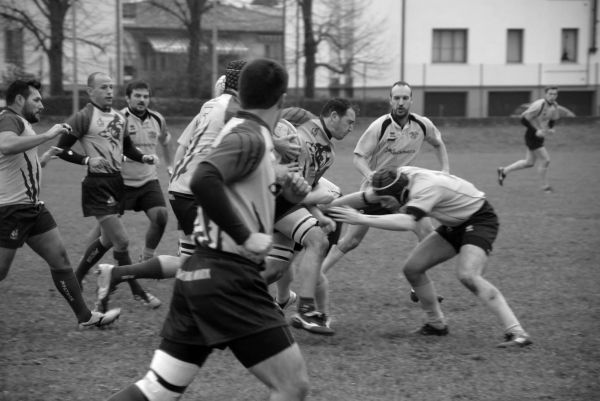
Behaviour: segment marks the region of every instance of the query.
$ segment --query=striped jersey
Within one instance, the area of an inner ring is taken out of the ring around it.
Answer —
[[[138,117],[128,107],[120,111],[125,116],[127,132],[135,146],[144,154],[156,154],[157,143],[166,144],[169,136],[164,117],[159,113],[149,109],[142,118]],[[132,187],[140,187],[152,180],[158,179],[157,165],[141,163],[125,158],[122,167],[122,174],[125,185]]]
[[[177,142],[186,148],[186,152],[181,159],[176,161],[170,181],[168,191],[171,193],[193,196],[190,187],[191,180],[197,165],[201,162],[211,149],[215,139],[225,124],[240,108],[238,98],[229,92],[225,93],[217,97],[206,102],[202,107],[199,113],[188,125],[182,133]]]
[[[481,208],[485,200],[485,194],[468,181],[453,175],[439,171],[410,166],[398,167],[398,171],[407,175],[409,179],[409,189],[408,198],[405,208],[412,207],[422,210],[425,214],[438,220],[441,224],[452,227],[462,224]]]
[[[411,164],[419,152],[423,141],[433,141],[441,136],[436,126],[427,118],[410,112],[407,124],[403,127],[394,121],[390,114],[383,115],[371,123],[359,139],[355,148],[354,153],[369,160],[369,166],[372,171],[385,167],[399,167]]]
[[[272,234],[275,215],[275,194],[272,190],[275,186],[275,175],[274,164],[276,163],[270,129],[263,121],[256,116],[245,111],[241,111],[228,122],[214,141],[213,151],[203,160],[217,168],[226,185],[226,193],[234,209],[251,232]],[[197,216],[194,226],[194,236],[197,244],[226,252],[238,254],[251,260],[256,263],[262,263],[262,259],[258,260],[239,245],[198,207]]]
[[[126,133],[124,116],[117,111],[111,108],[103,110],[89,102],[85,107],[72,116],[66,121],[72,128],[71,134],[77,137],[81,144],[86,155],[91,158],[96,157],[102,157],[109,163],[109,167],[102,167],[93,171],[88,165],[88,171],[94,173],[113,173],[120,172],[122,168],[123,138]]]
[[[327,170],[333,163],[335,158],[334,146],[331,139],[332,137],[322,120],[318,119],[313,119],[303,124],[297,128],[297,131],[301,146],[301,151],[298,160],[300,167],[300,171],[307,182],[314,187],[319,180]]]
[[[528,108],[521,114],[521,117],[525,117],[537,127],[544,129],[552,128],[550,121],[554,122],[560,118],[558,103],[549,103],[543,98],[532,102]]]
[[[16,154],[8,155],[0,153],[0,205],[25,204],[36,204],[40,201],[39,196],[42,174],[37,152],[37,147]],[[4,135],[9,132],[13,132],[20,136],[32,136],[36,134],[29,122],[16,113],[9,109],[5,109],[0,114],[0,135]]]

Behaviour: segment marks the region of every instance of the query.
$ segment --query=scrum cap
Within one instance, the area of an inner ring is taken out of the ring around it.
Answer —
[[[228,63],[225,73],[225,88],[227,89],[238,90],[238,84],[240,73],[243,68],[246,64],[248,60],[242,59],[234,60]]]
[[[399,172],[397,168],[383,168],[376,171],[373,175],[372,180],[372,184],[375,194],[381,196],[386,195],[395,196],[401,204],[405,203],[408,196],[408,188],[409,180],[407,175]]]

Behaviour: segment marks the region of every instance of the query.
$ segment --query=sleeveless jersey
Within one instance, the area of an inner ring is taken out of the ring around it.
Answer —
[[[187,149],[183,157],[176,162],[169,184],[168,191],[174,193],[186,195],[191,197],[190,183],[197,165],[201,162],[211,149],[215,139],[225,124],[240,108],[237,97],[227,92],[219,96],[206,102],[202,107],[199,113],[188,125],[183,132],[178,140],[179,144],[186,147]]]
[[[301,151],[298,160],[302,175],[309,184],[314,187],[318,181],[333,163],[335,157],[334,146],[331,140],[331,137],[319,119],[313,119],[303,124],[297,128],[297,131],[301,146]]]
[[[272,191],[275,185],[275,178],[273,145],[269,128],[251,113],[239,112],[237,116],[231,119],[225,126],[214,142],[214,150],[205,161],[216,167],[220,172],[226,183],[226,193],[235,210],[251,232],[272,234],[275,214],[275,195]],[[194,230],[195,241],[198,245],[240,255],[261,264],[262,260],[256,260],[239,245],[198,207]],[[248,171],[248,165],[255,165],[254,169]]]
[[[90,157],[101,157],[108,161],[109,166],[101,169],[92,171],[88,166],[88,171],[94,173],[115,173],[121,171],[122,164],[123,142],[125,131],[125,119],[120,113],[113,109],[102,110],[89,102],[86,106],[66,121],[72,128],[71,134],[76,136],[81,143],[86,155]]]
[[[411,113],[406,124],[403,128],[392,119],[391,114],[387,114],[378,118],[367,128],[357,143],[354,153],[367,159],[371,170],[375,171],[383,167],[399,167],[411,164],[420,150],[423,140],[430,141],[441,136],[436,126],[426,117]]]
[[[409,166],[398,167],[399,172],[406,174],[409,179],[409,189],[408,200],[405,206],[418,208],[444,225],[453,227],[462,224],[481,208],[485,200],[485,194],[468,181],[453,175],[438,171]]]
[[[142,119],[130,111],[128,107],[120,111],[126,117],[126,122],[127,132],[135,146],[144,154],[157,154],[156,150],[158,142],[165,144],[168,139],[168,133],[164,117],[159,113],[150,109]],[[125,158],[122,167],[122,174],[125,185],[132,187],[140,187],[152,180],[158,179],[157,166],[138,162]]]
[[[0,154],[0,205],[25,204],[36,204],[40,201],[39,196],[42,172],[37,153],[37,146],[22,152],[10,155]],[[32,136],[36,134],[29,122],[19,115],[9,109],[5,109],[0,114],[0,136],[5,132],[13,132],[20,136]]]
[[[536,126],[535,122],[537,122],[537,126],[542,129],[553,128],[549,125],[550,121],[555,121],[559,119],[559,112],[558,105],[556,102],[552,104],[548,103],[545,99],[539,99],[530,104],[530,105],[522,114],[521,116],[526,118],[533,123],[534,126]]]

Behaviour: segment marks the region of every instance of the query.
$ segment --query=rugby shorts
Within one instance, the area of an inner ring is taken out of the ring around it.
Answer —
[[[535,130],[527,129],[525,135],[524,134],[525,143],[528,149],[531,150],[535,150],[539,148],[544,146],[544,139],[546,138],[541,138],[536,135],[537,130]]]
[[[435,230],[439,235],[452,245],[458,254],[462,245],[470,244],[482,248],[488,255],[492,250],[492,245],[498,233],[499,227],[498,217],[489,202],[486,200],[480,209],[476,212],[465,222],[459,226],[453,227],[442,225]]]
[[[187,236],[192,235],[194,230],[194,224],[197,214],[197,206],[195,200],[192,196],[183,196],[170,192],[169,195],[169,202],[177,220],[177,228]]]
[[[123,207],[123,211],[130,210],[137,211],[146,211],[155,207],[166,207],[166,203],[163,194],[162,189],[158,180],[152,180],[139,187],[124,186],[124,195],[122,203]]]
[[[274,328],[287,326],[284,316],[273,300],[268,290],[267,285],[260,273],[263,267],[239,255],[210,249],[205,247],[198,247],[194,253],[177,272],[170,308],[161,332],[162,337],[172,342],[221,348],[233,341]]]
[[[37,235],[47,232],[57,227],[55,220],[42,202],[37,204],[24,204],[0,206],[0,247],[12,249],[21,248],[28,238]]]
[[[124,185],[122,177],[120,173],[105,174],[93,173],[88,173],[82,183],[82,207],[84,217],[93,216],[104,216],[114,214],[120,214],[122,208],[121,203],[123,199],[124,191]]]

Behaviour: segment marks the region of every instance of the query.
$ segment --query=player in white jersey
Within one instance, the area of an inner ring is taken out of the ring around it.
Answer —
[[[542,190],[547,193],[551,193],[553,190],[549,183],[548,176],[548,169],[550,162],[550,157],[547,150],[544,145],[545,137],[554,133],[554,127],[556,122],[560,116],[558,102],[557,104],[558,91],[557,87],[549,87],[545,89],[544,98],[534,101],[521,115],[521,123],[527,128],[525,134],[525,144],[527,148],[525,159],[519,160],[505,167],[501,167],[497,168],[498,182],[502,186],[507,175],[511,172],[535,166],[537,160],[540,162],[538,168],[542,184]]]
[[[481,300],[498,319],[504,328],[505,340],[498,347],[522,347],[532,344],[530,339],[500,291],[482,276],[499,227],[497,215],[483,193],[468,181],[447,173],[408,166],[396,168],[387,168],[379,170],[373,175],[371,188],[333,200],[331,206],[348,205],[360,208],[370,204],[379,204],[391,212],[385,215],[367,215],[347,207],[333,207],[327,212],[337,220],[345,223],[366,225],[383,229],[401,231],[416,231],[419,220],[430,215],[442,224],[418,244],[405,262],[403,272],[419,298],[422,308],[426,314],[426,322],[417,333],[424,335],[447,335],[449,330],[433,283],[427,274],[428,270],[457,255],[457,277],[464,286]]]
[[[370,186],[372,176],[376,170],[386,167],[397,167],[411,165],[421,149],[423,142],[430,144],[434,149],[443,172],[449,172],[449,163],[446,148],[439,130],[428,118],[410,112],[413,101],[412,90],[409,84],[403,81],[398,81],[393,84],[390,91],[389,100],[391,111],[375,120],[365,131],[355,146],[353,163],[363,177],[360,190],[364,190]],[[332,247],[323,263],[322,270],[326,273],[349,252],[358,246],[368,232],[369,227],[365,225],[352,225],[347,228],[337,244]],[[425,237],[434,229],[430,220],[426,218],[420,221],[417,233],[419,240]],[[364,211],[367,213],[386,213],[381,207],[377,206]],[[411,300],[418,301],[417,297],[411,291]]]
[[[17,80],[8,85],[6,96],[7,109],[0,112],[0,282],[6,278],[17,250],[26,243],[48,263],[54,285],[70,306],[81,327],[103,326],[112,323],[120,314],[120,309],[114,309],[105,313],[93,312],[87,307],[81,293],[81,289],[73,272],[64,244],[53,217],[39,197],[41,187],[42,169],[38,159],[37,146],[71,130],[68,124],[56,124],[42,134],[36,134],[31,124],[38,122],[43,108],[40,82]]]
[[[281,192],[291,203],[301,200],[310,188],[300,175],[276,177],[271,132],[278,121],[287,84],[287,74],[282,66],[271,60],[255,58],[244,67],[239,80],[241,105],[244,109],[229,121],[215,140],[215,147],[198,166],[192,180],[191,187],[200,207],[195,227],[197,246],[195,253],[177,273],[171,306],[161,333],[163,338],[145,377],[112,397],[108,401],[176,400],[181,397],[214,349],[229,348],[242,365],[269,388],[271,400],[300,401],[308,395],[308,376],[304,360],[283,316],[273,301],[260,272],[264,267],[264,259],[271,246],[276,197]]]

